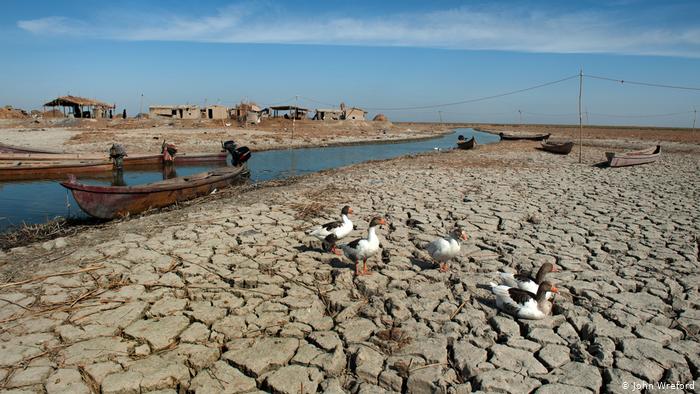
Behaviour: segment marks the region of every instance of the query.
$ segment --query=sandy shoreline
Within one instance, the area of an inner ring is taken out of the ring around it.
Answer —
[[[220,151],[220,141],[233,139],[240,145],[244,145],[255,151],[286,149],[290,147],[316,147],[349,145],[363,143],[399,142],[432,138],[451,132],[449,128],[436,124],[406,124],[396,125],[389,122],[356,121],[334,122],[299,121],[292,125],[291,121],[271,120],[256,126],[243,128],[233,125],[226,126],[220,122],[167,122],[155,120],[114,120],[110,121],[70,120],[64,119],[59,121],[45,121],[41,124],[13,121],[0,122],[1,137],[0,142],[13,145],[68,152],[85,153],[106,152],[113,143],[122,143],[130,153],[148,153],[159,152],[162,141],[176,144],[181,152],[206,153]]]
[[[474,390],[512,392],[600,391],[624,392],[622,382],[675,381],[698,384],[700,341],[698,237],[700,230],[700,166],[698,145],[679,142],[656,164],[621,169],[591,167],[604,156],[600,147],[583,146],[584,164],[579,166],[576,155],[556,156],[535,150],[536,142],[515,142],[483,146],[477,150],[425,154],[357,165],[301,177],[291,184],[269,187],[119,223],[0,254],[0,283],[7,283],[44,275],[36,280],[0,288],[1,345],[0,376],[4,388],[81,390],[92,386],[111,393],[154,389],[246,392],[260,390],[288,393],[307,392],[468,392]],[[562,291],[552,317],[538,322],[519,322],[495,310],[490,293],[482,286],[497,279],[497,270],[532,269],[546,261],[555,262],[563,271],[550,277]],[[334,217],[344,203],[353,206],[357,237],[364,233],[369,217],[380,213],[392,224],[378,231],[389,260],[372,259],[373,276],[354,278],[347,260],[317,251],[303,229]],[[440,273],[427,262],[421,246],[458,222],[471,236],[450,273]],[[406,224],[407,215],[424,223],[418,229]],[[649,142],[608,140],[623,146]],[[87,270],[55,277],[51,274]]]

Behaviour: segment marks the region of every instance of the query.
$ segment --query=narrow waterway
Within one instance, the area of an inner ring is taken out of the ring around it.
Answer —
[[[373,143],[345,146],[294,149],[258,152],[254,152],[248,164],[251,174],[251,181],[257,182],[310,173],[322,170],[354,164],[370,160],[386,159],[438,149],[445,150],[455,147],[458,134],[468,139],[475,136],[479,144],[499,142],[499,136],[475,131],[470,128],[460,128],[449,134],[431,139],[396,143]],[[54,180],[39,180],[0,182],[0,232],[19,226],[23,223],[41,223],[59,216],[70,217],[78,217],[85,216],[69,192]],[[169,173],[164,172],[160,166],[144,169],[124,171],[122,182],[127,185],[145,184],[176,176],[184,176],[206,171],[218,166],[224,166],[223,162],[183,166],[179,166]],[[115,180],[110,173],[96,175],[88,174],[77,177],[81,182],[93,184],[113,184]]]

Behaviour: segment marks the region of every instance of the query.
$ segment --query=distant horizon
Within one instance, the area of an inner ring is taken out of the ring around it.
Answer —
[[[356,3],[306,1],[293,5],[275,1],[206,1],[196,4],[179,4],[174,10],[167,1],[140,2],[129,0],[117,6],[83,7],[78,4],[37,0],[26,2],[8,2],[0,19],[0,40],[10,57],[0,64],[0,103],[30,111],[59,96],[70,94],[115,104],[132,115],[138,113],[143,93],[143,113],[150,105],[219,103],[230,107],[244,100],[267,106],[275,103],[298,104],[312,109],[347,104],[400,121],[530,124],[578,124],[578,78],[565,79],[578,74],[601,76],[601,80],[584,78],[582,106],[586,124],[676,127],[691,128],[700,100],[700,29],[696,27],[700,12],[695,1],[672,0],[661,4],[646,0],[614,0],[598,2],[513,1],[495,4],[486,1],[425,3],[412,0]],[[504,94],[562,79],[557,83],[509,95]],[[613,80],[644,82],[668,87],[625,84]]]

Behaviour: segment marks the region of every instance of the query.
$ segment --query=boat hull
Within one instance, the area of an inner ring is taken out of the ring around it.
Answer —
[[[80,154],[0,154],[0,181],[9,180],[37,179],[42,178],[49,179],[64,178],[68,174],[78,174],[104,172],[109,172],[114,168],[109,158],[102,155]],[[185,164],[226,161],[228,153],[224,152],[210,154],[182,154],[175,157],[174,164]],[[163,165],[163,155],[138,155],[124,158],[124,168],[131,168],[150,165]]]
[[[476,141],[474,136],[470,139],[465,141],[461,141],[457,142],[457,146],[459,149],[466,150],[473,149],[476,145]]]
[[[660,156],[661,148],[659,144],[658,146],[638,151],[623,153],[622,154],[611,152],[605,152],[609,167],[620,167],[637,165],[651,163],[657,161]]]
[[[570,142],[558,143],[542,142],[541,149],[552,153],[566,155],[570,153],[573,148],[574,144],[573,142],[569,141]]]
[[[74,161],[78,160],[109,161],[109,156],[100,154],[88,153],[50,153],[0,152],[0,160],[7,160],[28,162],[57,161]],[[219,152],[215,153],[182,153],[175,156],[174,163],[193,163],[226,160],[229,152]],[[124,165],[135,164],[159,164],[163,162],[163,155],[134,155],[124,157]]]
[[[548,139],[552,134],[535,134],[527,135],[523,134],[523,135],[508,134],[500,132],[499,135],[502,140],[523,140],[542,141]]]
[[[48,150],[44,150],[28,148],[16,146],[0,143],[0,153],[26,153],[49,154],[56,154],[59,152],[53,152]]]
[[[101,186],[85,185],[77,182],[73,176],[68,182],[61,182],[61,185],[70,190],[76,201],[82,210],[91,216],[103,219],[111,219],[123,217],[140,213],[150,209],[163,207],[209,194],[216,189],[225,188],[248,176],[249,172],[246,166],[230,167],[190,176],[181,177],[139,186]]]
[[[108,162],[74,162],[52,163],[40,163],[18,164],[10,164],[6,165],[0,164],[0,181],[36,179],[48,179],[65,178],[66,174],[73,173],[94,173],[109,172],[113,167],[112,163]]]

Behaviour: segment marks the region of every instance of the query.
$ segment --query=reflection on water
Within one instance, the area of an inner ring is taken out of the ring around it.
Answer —
[[[454,133],[434,139],[419,141],[395,143],[383,143],[336,147],[294,149],[260,152],[254,153],[248,163],[252,181],[262,181],[309,173],[348,165],[370,160],[377,160],[441,149],[449,149],[454,147],[459,133],[468,139],[475,136],[479,144],[486,144],[499,141],[499,136],[486,133],[475,132],[471,129],[457,129]],[[69,192],[55,180],[33,180],[14,182],[0,182],[0,231],[23,222],[32,223],[39,223],[58,216],[84,216]],[[100,174],[88,174],[78,177],[79,181],[87,184],[110,185],[133,185],[149,183],[180,176],[185,176],[207,171],[228,164],[220,161],[209,163],[198,163],[194,165],[163,166],[131,168],[127,167],[124,171]]]

